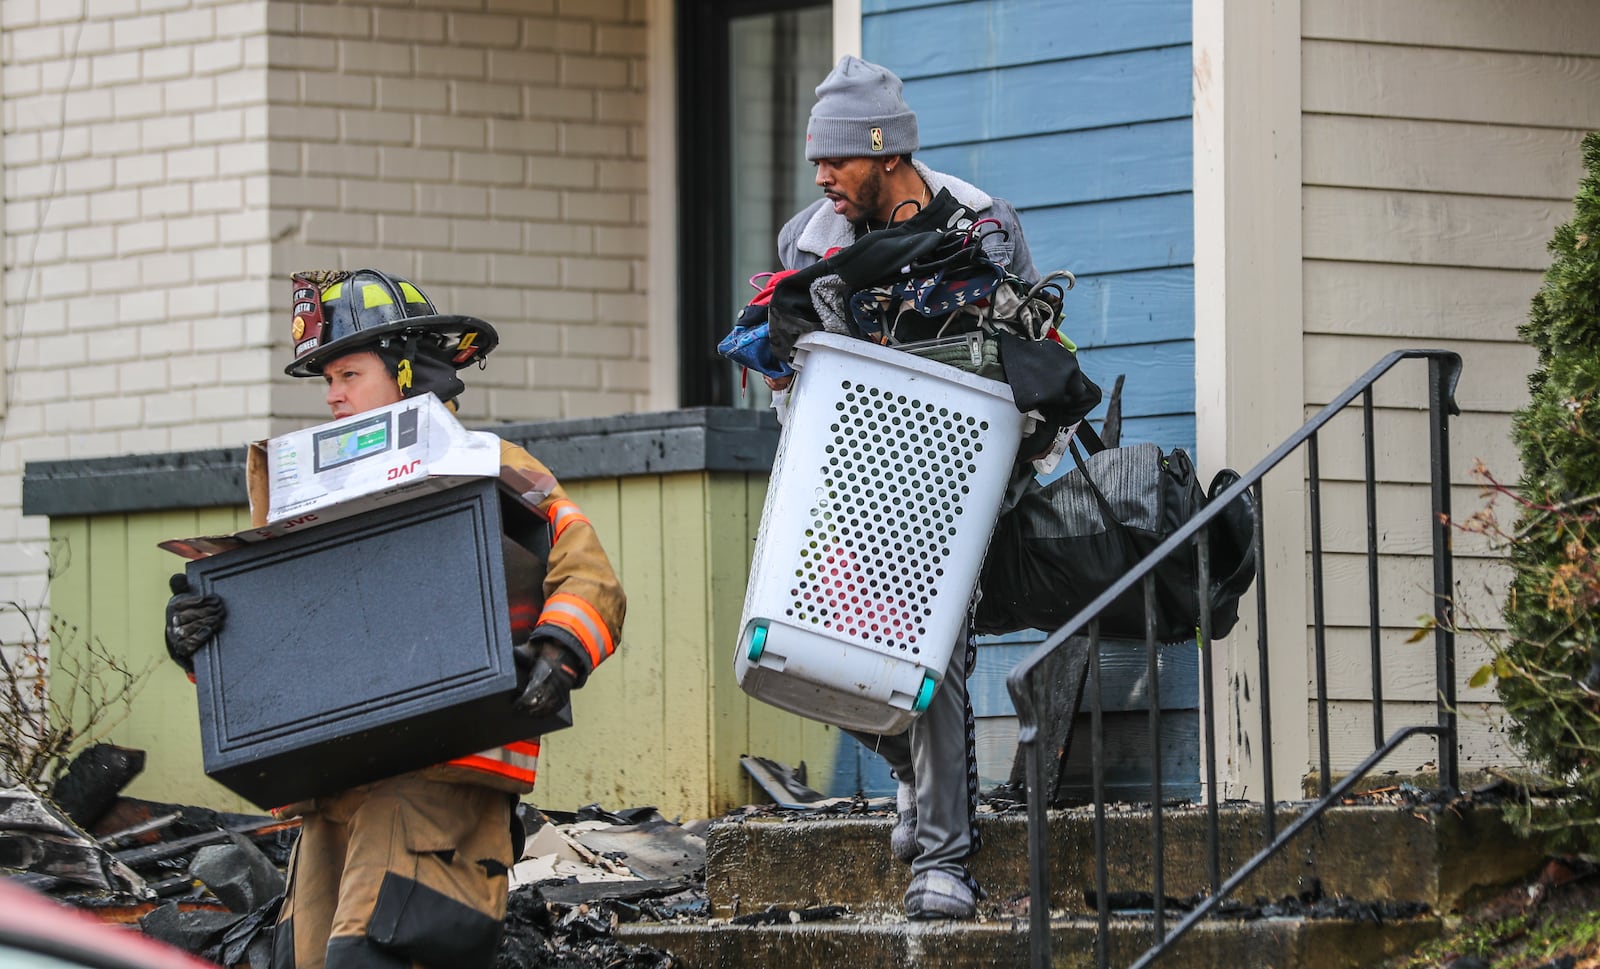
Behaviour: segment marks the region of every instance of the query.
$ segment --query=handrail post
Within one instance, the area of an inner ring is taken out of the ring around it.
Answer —
[[[1029,868],[1030,914],[1041,909],[1047,914],[1042,918],[1030,915],[1030,969],[1050,969],[1052,956],[1049,918],[1049,865],[1045,862],[1048,839],[1048,812],[1050,793],[1044,790],[1046,748],[1036,722],[1018,741],[1024,746],[1024,762],[1027,799],[1027,825]],[[1033,696],[1032,709],[1035,713],[1045,708],[1038,695],[1039,685],[1030,682],[1029,688]]]
[[[1311,551],[1311,589],[1313,612],[1313,635],[1316,702],[1316,719],[1318,730],[1319,771],[1318,796],[1326,797],[1329,789],[1331,768],[1329,728],[1329,694],[1327,677],[1326,623],[1324,600],[1324,569],[1322,535],[1321,486],[1319,435],[1313,434],[1307,440],[1309,524]]]
[[[1371,670],[1373,743],[1375,747],[1381,746],[1385,738],[1383,705],[1384,700],[1379,578],[1374,421],[1374,399],[1372,389],[1369,385],[1362,393],[1364,469],[1364,488],[1366,512],[1369,636],[1369,650]]]
[[[1102,674],[1100,650],[1099,619],[1089,623],[1090,653],[1090,677],[1093,689],[1091,696],[1091,761],[1094,814],[1093,827],[1096,858],[1095,874],[1096,884],[1096,931],[1095,952],[1097,969],[1110,969],[1109,926],[1110,919],[1108,857],[1108,841],[1106,832]]]
[[[1160,941],[1166,934],[1165,903],[1165,849],[1162,782],[1161,733],[1162,720],[1161,713],[1159,654],[1155,636],[1155,573],[1147,573],[1143,579],[1146,659],[1147,665],[1147,716],[1150,741],[1151,789],[1153,931],[1156,942]]]
[[[1200,650],[1203,706],[1202,725],[1205,758],[1208,846],[1208,883],[1210,892],[1215,893],[1221,885],[1216,736],[1216,705],[1212,640],[1212,615],[1209,536],[1205,529],[1197,533],[1198,585],[1202,607],[1199,622],[1197,646]]]
[[[1268,571],[1264,558],[1264,496],[1261,483],[1258,479],[1253,485],[1257,513],[1255,518],[1252,540],[1258,566],[1256,581],[1258,672],[1257,692],[1260,716],[1261,732],[1257,745],[1262,761],[1262,770],[1265,840],[1269,844],[1276,838],[1276,820],[1273,808],[1274,800],[1273,756],[1271,720],[1269,642],[1267,619],[1267,580]]]
[[[1459,790],[1459,755],[1453,615],[1453,568],[1450,523],[1450,466],[1448,428],[1450,407],[1446,405],[1449,392],[1443,361],[1437,357],[1429,357],[1430,468],[1432,511],[1432,546],[1438,723],[1440,727],[1438,767],[1440,787],[1451,792]]]

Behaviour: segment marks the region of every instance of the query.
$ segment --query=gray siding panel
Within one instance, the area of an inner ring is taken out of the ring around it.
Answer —
[[[1583,0],[1308,0],[1302,7],[1303,269],[1306,407],[1323,404],[1384,351],[1403,346],[1443,346],[1461,352],[1465,363],[1458,400],[1466,413],[1454,421],[1451,479],[1464,494],[1475,481],[1470,468],[1478,458],[1503,482],[1517,478],[1508,414],[1526,400],[1525,376],[1535,357],[1515,336],[1549,259],[1545,246],[1555,225],[1568,219],[1581,168],[1579,141],[1600,120],[1600,7]],[[1430,719],[1432,652],[1405,643],[1413,615],[1428,606],[1417,578],[1419,544],[1407,516],[1426,521],[1416,490],[1426,471],[1417,455],[1393,442],[1421,440],[1425,416],[1414,384],[1380,399],[1376,431],[1381,479],[1383,677],[1408,691],[1389,696],[1388,727]],[[1336,767],[1348,767],[1363,756],[1370,737],[1365,591],[1353,577],[1359,566],[1330,554],[1328,664],[1339,682],[1329,739]],[[1463,541],[1456,547],[1460,608],[1477,622],[1495,625],[1505,578],[1489,549]],[[1499,708],[1483,690],[1462,693],[1463,765],[1516,762],[1497,727]],[[1363,517],[1352,486],[1330,485],[1323,532],[1334,540],[1359,533]],[[1352,432],[1325,440],[1322,465],[1332,478],[1349,479],[1360,461],[1359,438]],[[1481,642],[1461,640],[1458,668],[1467,677],[1488,655]],[[1484,505],[1481,495],[1459,494],[1453,509],[1463,519]]]

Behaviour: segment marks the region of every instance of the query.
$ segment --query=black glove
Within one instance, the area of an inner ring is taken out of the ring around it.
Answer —
[[[559,711],[567,704],[570,692],[577,681],[581,667],[567,647],[552,639],[536,639],[513,648],[518,667],[529,671],[526,686],[513,705],[520,713],[532,717],[549,716]]]
[[[172,574],[169,584],[173,594],[166,607],[165,638],[168,652],[172,659],[189,672],[193,672],[192,656],[202,646],[211,640],[222,626],[226,611],[220,597],[214,594],[203,595],[192,592],[185,574]]]

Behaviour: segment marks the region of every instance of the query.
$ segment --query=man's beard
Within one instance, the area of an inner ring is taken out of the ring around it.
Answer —
[[[876,218],[876,214],[880,210],[883,191],[882,172],[874,165],[868,171],[868,175],[862,180],[855,197],[847,198],[857,210],[858,214],[848,219],[852,225],[859,227]]]

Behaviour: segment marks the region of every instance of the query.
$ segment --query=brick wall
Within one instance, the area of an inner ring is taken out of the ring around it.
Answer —
[[[19,0],[0,5],[4,183],[4,415],[0,430],[0,594],[38,602],[43,596],[45,520],[20,515],[20,476],[27,460],[196,448],[231,444],[265,432],[269,405],[269,270],[266,128],[266,3],[259,0],[205,4],[159,0]]]
[[[443,310],[477,314],[496,325],[502,341],[487,370],[468,372],[462,415],[470,421],[594,416],[646,409],[644,78],[644,0],[420,0],[398,6],[368,2],[272,5],[269,29],[270,188],[276,231],[271,267],[279,277],[297,268],[372,265],[410,275]],[[274,388],[274,411],[284,428],[323,414],[320,393],[283,379]],[[275,353],[288,354],[286,326],[273,330]],[[287,284],[274,283],[274,299],[286,299]]]
[[[496,323],[502,342],[487,371],[469,373],[463,415],[470,422],[591,416],[645,409],[648,391],[645,321],[645,0],[435,0],[296,4],[274,0],[6,0],[0,6],[4,271],[3,415],[0,419],[0,597],[43,595],[45,519],[21,516],[21,475],[26,461],[229,446],[326,417],[317,385],[281,376],[288,352],[286,275],[294,269],[373,265],[410,276],[445,310],[473,313]]]

